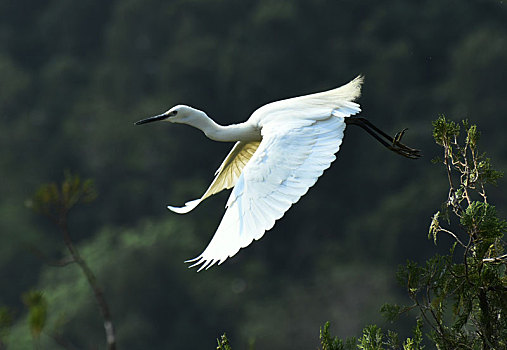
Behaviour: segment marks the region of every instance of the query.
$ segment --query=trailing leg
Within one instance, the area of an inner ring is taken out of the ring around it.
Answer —
[[[366,119],[361,117],[349,117],[344,119],[347,125],[356,125],[360,127],[367,132],[372,136],[379,142],[387,148],[394,152],[411,159],[416,159],[422,156],[419,150],[411,148],[405,145],[400,142],[404,134],[407,129],[404,129],[397,133],[394,138],[390,136],[386,133],[374,125]]]

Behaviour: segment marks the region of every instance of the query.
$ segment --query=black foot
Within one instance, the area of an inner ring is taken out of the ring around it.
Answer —
[[[401,143],[401,139],[405,133],[408,129],[406,128],[396,134],[392,141],[392,143],[388,148],[394,152],[411,159],[416,159],[421,157],[422,156],[420,150],[414,149],[407,146]]]

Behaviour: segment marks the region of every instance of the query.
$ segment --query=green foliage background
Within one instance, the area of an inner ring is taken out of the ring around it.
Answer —
[[[224,330],[238,349],[254,341],[256,348],[316,348],[319,328],[326,319],[333,323],[333,333],[341,337],[356,335],[365,323],[375,322],[379,304],[401,298],[392,275],[397,265],[408,258],[421,262],[437,249],[425,238],[432,214],[445,198],[446,178],[430,161],[440,150],[432,141],[431,122],[441,112],[453,119],[469,118],[482,129],[481,147],[494,160],[496,169],[507,171],[507,139],[505,134],[507,103],[507,4],[498,0],[454,1],[344,1],[205,0],[167,1],[147,0],[66,2],[58,1],[3,0],[0,4],[0,194],[0,304],[12,310],[14,324],[6,338],[10,349],[30,348],[32,340],[21,295],[33,288],[42,289],[48,301],[46,329],[61,333],[79,348],[103,347],[103,331],[91,291],[75,266],[58,269],[45,266],[31,251],[36,248],[52,259],[62,258],[64,251],[60,236],[51,225],[28,210],[24,204],[41,183],[59,180],[66,169],[95,180],[99,199],[72,212],[70,226],[75,240],[102,284],[116,323],[120,348],[212,348]],[[191,128],[164,124],[135,127],[131,123],[182,102],[204,110],[222,124],[244,121],[255,108],[273,100],[331,88],[347,82],[361,72],[366,78],[361,102],[364,116],[391,133],[409,127],[406,143],[423,151],[425,157],[415,163],[391,154],[360,130],[349,128],[337,160],[310,191],[264,238],[217,268],[196,275],[181,262],[199,254],[213,234],[223,213],[227,193],[216,196],[187,216],[177,216],[166,211],[165,204],[179,204],[200,195],[232,145],[213,143]],[[489,196],[501,214],[507,211],[507,193],[490,189]],[[39,337],[43,349],[55,346],[44,333]]]

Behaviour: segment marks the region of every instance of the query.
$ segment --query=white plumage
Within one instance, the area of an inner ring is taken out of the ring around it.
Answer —
[[[346,118],[361,111],[359,104],[353,102],[360,94],[360,88],[363,80],[360,76],[343,86],[329,91],[274,102],[263,106],[256,110],[246,122],[228,126],[219,126],[203,112],[187,106],[179,105],[158,116],[145,119],[135,123],[140,124],[158,120],[166,120],[171,122],[188,124],[202,130],[209,138],[219,141],[236,141],[235,145],[216,173],[215,179],[201,198],[186,203],[184,207],[167,207],[172,211],[182,214],[190,211],[206,198],[225,189],[234,187],[227,202],[226,211],[213,238],[201,255],[189,261],[194,263],[191,267],[201,265],[198,271],[209,268],[216,263],[220,264],[253,241],[261,238],[289,208],[303,196],[335,159],[335,154],[340,149],[346,124]],[[393,143],[391,149],[401,146],[402,149],[411,149],[398,143],[401,134],[398,139],[387,138]]]
[[[288,123],[274,120],[264,125],[262,131],[263,140],[250,160],[245,166],[237,180],[227,203],[227,210],[213,238],[206,249],[196,260],[194,265],[203,264],[201,269],[212,266],[216,262],[220,263],[236,254],[240,248],[248,246],[254,239],[258,240],[263,236],[265,231],[271,229],[277,220],[314,185],[318,178],[335,158],[334,154],[339,150],[345,126],[342,117],[332,117],[322,120],[302,119]]]

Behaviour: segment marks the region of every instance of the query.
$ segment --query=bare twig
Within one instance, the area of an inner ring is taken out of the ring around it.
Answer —
[[[63,258],[59,260],[53,260],[49,258],[46,254],[37,248],[33,246],[29,246],[28,249],[38,258],[46,264],[50,266],[57,267],[63,267],[71,264],[76,262],[72,256]]]
[[[72,242],[68,227],[68,218],[69,212],[73,206],[80,202],[84,203],[92,201],[95,197],[96,193],[91,180],[81,181],[79,177],[66,172],[64,182],[60,185],[52,183],[41,186],[33,198],[28,204],[36,211],[48,217],[61,231],[65,245],[70,254],[70,257],[56,262],[50,260],[48,263],[54,266],[64,266],[71,263],[76,263],[82,271],[93,292],[102,316],[106,336],[107,350],[116,350],[116,341],[115,332],[110,311],[102,290],[99,286],[95,275]],[[49,260],[41,252],[34,250],[37,255],[45,260]]]
[[[439,227],[438,231],[444,232],[450,235],[464,248],[466,248],[466,245],[451,231],[441,227]]]
[[[116,350],[116,341],[115,332],[110,311],[102,290],[99,286],[95,275],[89,267],[85,260],[80,255],[77,249],[74,245],[70,236],[65,215],[63,214],[58,226],[60,227],[65,244],[75,262],[76,262],[83,272],[89,284],[92,289],[104,321],[104,327],[106,335],[107,350]]]
[[[505,262],[507,259],[507,254],[505,254],[500,256],[491,258],[485,258],[481,260],[484,262]]]

